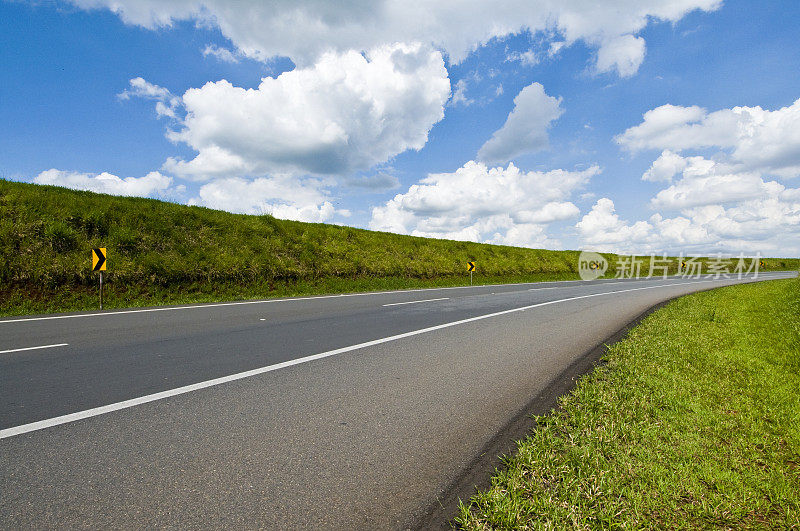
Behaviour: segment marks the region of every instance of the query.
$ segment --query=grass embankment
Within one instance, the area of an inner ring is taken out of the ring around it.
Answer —
[[[467,529],[514,528],[560,529],[569,528],[780,528],[800,528],[800,280],[785,280],[730,287],[680,298],[648,317],[606,355],[607,363],[583,379],[551,415],[537,418],[538,427],[519,446],[517,455],[506,458],[507,468],[497,472],[488,491],[476,494],[470,506],[462,506],[459,522]]]
[[[247,216],[141,198],[127,198],[0,180],[0,316],[97,308],[98,274],[89,271],[91,247],[108,248],[108,270],[104,275],[106,308],[342,292],[461,285],[469,282],[466,261],[478,261],[475,283],[577,279],[577,252],[558,252],[411,237],[330,225],[279,220],[267,215]]]
[[[338,226],[279,220],[269,216],[247,216],[141,198],[127,198],[0,180],[0,315],[10,315],[96,309],[98,274],[89,271],[91,247],[108,248],[108,270],[104,275],[106,308],[289,296],[296,295],[461,285],[469,282],[465,262],[477,261],[476,284],[577,279],[578,252],[541,250],[413,237]],[[800,259],[766,259],[767,270],[798,269]],[[613,267],[618,257],[606,254]],[[647,272],[649,261],[645,258],[642,271]]]

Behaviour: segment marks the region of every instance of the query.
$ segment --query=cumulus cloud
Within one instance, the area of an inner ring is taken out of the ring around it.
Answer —
[[[213,57],[220,61],[230,63],[238,63],[239,60],[235,53],[228,49],[211,44],[208,44],[202,51],[204,57],[212,56]]]
[[[669,150],[664,150],[660,156],[642,176],[642,180],[649,181],[671,181],[674,176],[685,169],[688,163],[687,159]]]
[[[188,199],[187,203],[230,212],[249,214],[270,214],[279,218],[310,222],[329,222],[336,214],[345,217],[350,215],[349,211],[335,208],[327,191],[328,183],[312,178],[297,178],[285,176],[253,179],[230,178],[218,180],[201,186],[195,196]],[[184,185],[173,185],[173,179],[158,172],[151,172],[140,178],[131,177],[121,178],[107,172],[96,174],[65,171],[51,169],[42,172],[33,179],[35,184],[62,186],[67,188],[121,196],[134,196],[185,201],[186,189]]]
[[[284,177],[248,179],[239,178],[221,179],[201,186],[197,195],[189,200],[187,204],[246,214],[269,214],[279,218],[310,222],[321,222],[330,221],[335,214],[347,215],[349,213],[335,208],[324,191],[322,183],[315,179],[299,179]]]
[[[797,255],[800,251],[800,189],[786,189],[779,185],[769,187],[763,195],[728,205],[712,204],[683,209],[678,216],[666,217],[659,213],[654,214],[646,221],[627,222],[616,214],[613,201],[607,198],[600,199],[589,212],[576,225],[583,247],[613,252],[644,254],[666,252],[673,254],[709,254],[717,252],[732,254],[745,253],[778,256]]]
[[[471,0],[454,3],[433,1],[409,2],[398,0],[353,0],[345,3],[322,0],[278,0],[267,3],[257,0],[234,2],[222,0],[72,0],[76,5],[86,8],[106,8],[115,12],[126,22],[152,28],[168,26],[179,20],[193,20],[201,24],[218,28],[243,55],[263,60],[276,56],[287,56],[300,65],[312,64],[322,53],[331,50],[368,50],[385,43],[417,41],[434,45],[447,53],[453,63],[461,62],[471,51],[495,38],[500,38],[527,30],[532,32],[545,31],[560,35],[558,43],[569,45],[580,40],[598,48],[598,71],[616,70],[625,77],[636,70],[644,54],[644,41],[635,35],[652,20],[677,21],[693,10],[714,10],[722,4],[721,0],[615,0],[608,2],[585,0],[511,0],[499,3]]]
[[[172,94],[168,89],[148,82],[140,77],[129,80],[130,88],[117,95],[120,100],[126,100],[135,97],[152,100],[156,101],[156,112],[159,117],[165,116],[175,119],[177,118],[176,111],[180,106],[181,100]]]
[[[736,253],[745,252],[784,256],[800,254],[800,189],[788,188],[774,180],[766,180],[757,172],[731,172],[729,167],[701,157],[672,159],[676,166],[684,168],[665,178],[671,183],[651,199],[650,206],[657,211],[646,221],[627,222],[616,214],[613,202],[607,198],[600,199],[589,212],[576,225],[583,247],[614,252],[639,253],[659,252],[708,254],[713,252]]]
[[[664,150],[643,175],[643,180],[667,183],[651,200],[649,206],[658,211],[647,220],[629,223],[619,218],[610,199],[602,198],[576,226],[585,246],[617,252],[726,253],[758,253],[784,256],[800,254],[800,190],[765,177],[791,178],[800,175],[800,139],[797,135],[800,106],[800,99],[792,105],[772,112],[758,107],[736,107],[710,113],[698,107],[681,107],[666,105],[645,113],[643,124],[630,128],[616,140],[631,151],[656,148]],[[680,151],[719,148],[714,158],[699,156],[681,156]],[[675,213],[672,217],[664,212]]]
[[[514,99],[514,107],[502,128],[496,131],[493,135],[480,149],[478,153],[478,159],[492,163],[504,163],[520,155],[544,149],[548,146],[548,136],[547,131],[551,123],[563,114],[563,110],[560,105],[562,100],[547,95],[541,83],[533,83],[523,89]]]
[[[737,171],[735,166],[710,160],[701,156],[683,157],[666,149],[661,155],[643,175],[642,180],[665,181],[674,184],[658,192],[651,202],[653,209],[682,209],[695,206],[730,203],[763,196],[768,194],[776,187],[783,187],[779,183],[772,181],[766,182],[759,172]],[[675,182],[674,178],[680,173],[681,177]]]
[[[654,209],[676,210],[699,206],[715,204],[719,205],[738,202],[748,199],[754,199],[768,195],[776,189],[784,189],[783,185],[774,181],[765,182],[758,174],[751,173],[737,174],[717,174],[713,172],[701,177],[685,177],[667,188],[658,192],[656,196],[650,201]]]
[[[426,144],[430,128],[443,117],[445,104],[450,94],[450,83],[441,53],[421,45],[395,44],[376,48],[365,54],[355,52],[325,53],[314,66],[285,72],[275,78],[264,77],[257,89],[244,89],[224,80],[187,90],[180,101],[186,111],[181,130],[170,134],[171,140],[186,143],[199,153],[194,159],[186,161],[170,157],[162,169],[179,176],[198,180],[245,175],[292,174],[342,175],[369,168],[409,149],[420,149]]]
[[[577,217],[579,210],[569,199],[574,191],[578,190],[600,171],[596,166],[583,171],[554,170],[547,172],[523,172],[513,164],[503,167],[489,168],[483,163],[471,161],[452,173],[431,174],[381,206],[373,208],[370,229],[422,236],[523,246],[558,246],[557,242],[549,240],[545,230],[547,224]]]
[[[644,59],[646,48],[645,42],[643,38],[628,34],[614,37],[603,43],[599,49],[597,55],[596,69],[600,72],[610,72],[615,71],[622,77],[629,77],[636,73]]]
[[[646,222],[642,221],[631,224],[621,219],[616,212],[614,202],[608,198],[600,198],[592,208],[576,225],[579,233],[585,246],[602,250],[617,250],[621,245],[624,247],[630,244],[640,244],[646,241],[653,227]]]
[[[790,188],[778,181],[800,176],[800,99],[792,105],[772,111],[756,107],[737,107],[711,112],[696,106],[687,107],[664,105],[645,113],[641,124],[630,128],[616,138],[618,143],[632,152],[649,149],[664,150],[643,175],[642,180],[664,183],[664,187],[651,198],[650,207],[657,212],[647,220],[630,223],[619,219],[609,198],[600,199],[576,226],[585,245],[610,250],[633,252],[668,250],[674,252],[757,252],[782,256],[800,254],[800,188]],[[712,156],[683,156],[684,151],[712,150]]]
[[[121,178],[115,175],[105,172],[97,174],[66,171],[55,169],[49,169],[38,174],[32,181],[37,184],[59,186],[77,190],[85,190],[94,192],[121,196],[160,197],[167,195],[184,193],[185,188],[181,186],[172,187],[172,178],[157,172],[151,172],[143,177],[133,177]]]
[[[741,170],[763,171],[784,177],[795,177],[800,175],[800,98],[791,105],[772,111],[756,107],[742,106],[711,112],[696,106],[688,107],[665,105],[644,113],[642,124],[629,128],[615,139],[619,144],[630,151],[638,151],[648,149],[663,149],[677,152],[707,148],[719,148],[730,158],[729,163]]]

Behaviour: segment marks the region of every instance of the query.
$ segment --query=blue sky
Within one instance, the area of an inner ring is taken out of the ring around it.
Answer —
[[[0,2],[0,116],[6,133],[0,136],[0,177],[127,195],[140,195],[228,210],[429,236],[537,247],[639,252],[800,254],[800,85],[799,4],[793,1],[760,3],[710,0],[614,0],[601,5],[582,0],[558,3],[513,0],[489,8],[476,1],[444,6],[437,1],[413,10],[399,1],[326,3],[319,0],[238,3],[235,9],[220,0],[77,0],[73,2]]]

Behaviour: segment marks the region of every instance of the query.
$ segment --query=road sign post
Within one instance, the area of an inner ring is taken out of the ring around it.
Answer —
[[[472,287],[473,283],[473,273],[475,270],[475,261],[472,261],[468,262],[468,270],[470,274],[470,284]]]
[[[103,273],[107,268],[107,257],[106,248],[94,248],[92,251],[92,271],[99,271],[100,275],[99,288],[100,308],[102,311],[103,303]]]

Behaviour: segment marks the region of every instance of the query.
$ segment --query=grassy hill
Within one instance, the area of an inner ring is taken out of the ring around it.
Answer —
[[[120,197],[0,180],[0,314],[11,315],[97,308],[97,274],[89,271],[91,247],[108,248],[108,269],[104,277],[107,308],[322,293],[467,284],[466,261],[477,260],[476,283],[568,279],[577,278],[578,251],[552,251],[412,237],[330,225],[279,220],[267,215],[257,216],[240,215],[148,199]],[[766,261],[769,269],[797,269],[799,260],[778,259]],[[616,256],[605,255],[612,262]]]

